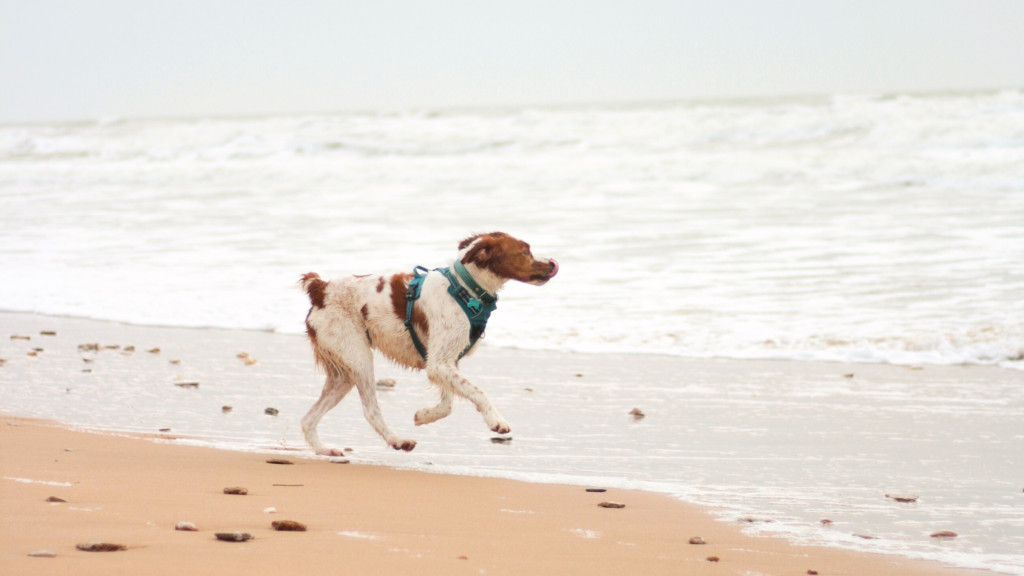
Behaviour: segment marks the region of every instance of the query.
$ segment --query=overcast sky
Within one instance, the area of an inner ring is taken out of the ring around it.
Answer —
[[[1024,0],[645,0],[531,1],[327,0],[319,1],[199,0],[0,0],[0,122],[139,117],[235,115],[590,102],[608,102],[851,92],[865,93],[1024,87]]]

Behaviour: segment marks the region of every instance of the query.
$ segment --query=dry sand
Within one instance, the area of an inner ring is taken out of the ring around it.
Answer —
[[[443,475],[291,457],[293,465],[268,464],[266,455],[180,445],[172,441],[75,431],[52,423],[5,416],[0,417],[0,561],[4,574],[192,574],[438,574],[538,575],[547,574],[700,574],[793,575],[870,575],[979,574],[926,562],[822,548],[793,546],[779,539],[742,535],[737,525],[717,521],[702,510],[662,495],[615,490],[589,494],[584,488]],[[120,543],[129,549],[118,552],[82,552],[75,544],[93,541]],[[273,520],[295,520],[309,525],[307,532],[275,532],[270,527]],[[222,531],[252,532],[256,539],[243,543],[220,542],[213,534]],[[195,522],[198,532],[175,531],[178,521]],[[248,495],[225,495],[224,487],[246,486]],[[28,556],[42,548],[56,553],[52,559]],[[599,508],[601,501],[621,502],[625,509]],[[689,545],[692,536],[702,536],[707,545]],[[67,502],[46,502],[51,495]]]

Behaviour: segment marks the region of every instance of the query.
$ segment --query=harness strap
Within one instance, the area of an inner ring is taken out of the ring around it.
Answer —
[[[417,266],[413,272],[413,277],[408,284],[406,295],[407,304],[404,324],[412,339],[414,345],[421,357],[426,361],[427,352],[425,347],[416,332],[413,326],[413,313],[414,303],[420,296],[422,285],[428,271],[425,267]]]
[[[448,293],[459,304],[470,323],[469,345],[459,354],[459,360],[469,352],[483,335],[490,313],[497,308],[497,296],[492,296],[479,286],[460,263],[456,260],[455,267],[456,272],[473,291],[474,295],[459,283],[455,276],[449,268],[439,268],[434,270],[442,273],[449,282]],[[416,333],[412,322],[414,303],[420,296],[423,282],[428,271],[425,267],[416,266],[406,292],[407,305],[406,310],[405,325],[420,356],[426,361],[427,355],[426,348]]]

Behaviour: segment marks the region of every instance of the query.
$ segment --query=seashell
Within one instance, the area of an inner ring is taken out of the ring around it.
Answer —
[[[194,523],[185,521],[180,521],[175,525],[175,530],[180,531],[199,531]]]
[[[218,540],[232,542],[244,542],[254,538],[253,534],[245,532],[219,532],[214,534]]]

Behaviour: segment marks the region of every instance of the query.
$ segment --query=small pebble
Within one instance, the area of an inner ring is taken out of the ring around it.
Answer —
[[[689,539],[689,544],[694,545],[705,545],[706,541],[700,536],[696,536]]]
[[[65,503],[68,502],[64,499],[55,496],[51,496],[46,499],[46,502],[55,503]]]
[[[244,542],[254,538],[253,534],[245,532],[219,532],[214,535],[219,540],[233,542]]]
[[[177,365],[181,363],[181,360],[179,359],[171,359],[169,362],[173,365]]]
[[[28,554],[29,557],[44,558],[56,558],[56,553],[50,550],[45,549],[41,549],[32,552]]]
[[[75,546],[79,550],[93,552],[101,552],[122,551],[127,550],[127,546],[120,544],[104,542],[88,542],[86,543],[80,543]]]
[[[277,512],[277,509],[274,507],[268,507],[263,510],[263,513],[268,514],[272,514]]]
[[[223,405],[221,409],[223,413],[227,413],[232,411],[233,409],[233,407],[229,405]]]
[[[243,351],[244,352],[240,352],[235,356],[240,359],[244,359],[249,357],[249,355],[248,353]]]
[[[275,408],[271,407],[269,407],[265,409],[265,414],[273,416],[275,416],[279,414],[279,410]]]
[[[259,362],[254,358],[249,357],[244,360],[245,365],[253,365]]]
[[[157,354],[161,352],[161,349],[159,348],[152,348],[147,351],[152,354]]]
[[[10,338],[12,340],[25,340],[27,341],[31,340],[31,336],[19,335],[11,335]]]
[[[845,376],[843,377],[850,379],[854,378],[854,373],[848,373],[843,375]]]
[[[286,465],[292,465],[295,463],[286,459],[272,458],[265,461],[269,464]]]
[[[893,500],[897,502],[906,503],[912,503],[917,501],[918,496],[913,494],[885,494],[885,497]]]
[[[808,575],[814,576],[818,575],[818,572],[816,570],[810,569],[807,572]]]
[[[823,525],[827,526],[833,524],[833,521],[830,519],[823,519],[819,522]]]
[[[245,488],[236,486],[237,487],[227,487],[223,489],[223,494],[238,495],[247,495],[249,491]]]
[[[158,430],[162,433],[170,432],[171,430],[171,428],[162,428]]]
[[[199,531],[194,523],[185,521],[181,521],[176,524],[175,530],[180,531]]]
[[[200,384],[198,381],[182,381],[180,382],[175,382],[175,386],[186,388],[198,388]]]
[[[135,347],[132,345],[127,345],[129,346],[125,346],[123,350],[125,352],[133,352],[135,351]]]
[[[645,413],[641,410],[638,408],[634,408],[628,413],[638,420],[641,419],[645,417]]]
[[[625,504],[614,502],[608,501],[604,501],[600,503],[599,502],[598,506],[604,508],[618,509],[625,508]]]
[[[715,556],[710,556],[705,559],[709,562],[719,562],[719,557]]]
[[[957,533],[950,531],[940,531],[931,534],[930,537],[935,538],[954,538],[959,537]]]
[[[376,382],[377,387],[392,388],[396,387],[396,380],[389,378],[385,379],[381,379]]]
[[[603,493],[607,491],[606,489],[602,488],[588,488],[587,487],[586,492],[595,493]]]
[[[41,335],[48,336],[56,336],[57,332],[56,331],[48,330],[44,330],[40,332]]]
[[[278,520],[271,523],[272,528],[277,531],[306,531],[307,529],[306,525],[299,522],[288,520]]]

